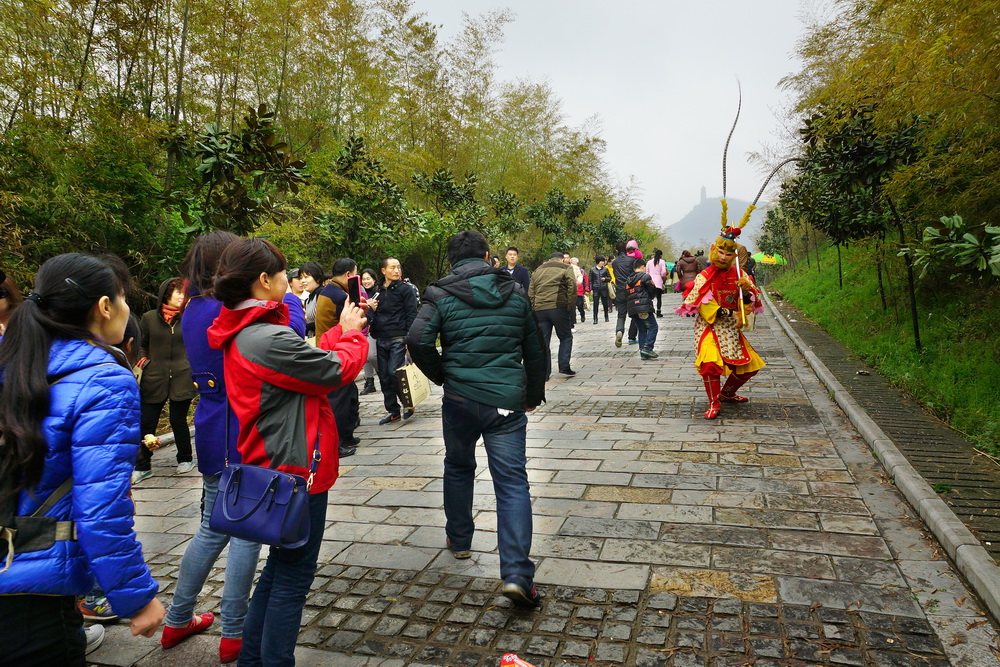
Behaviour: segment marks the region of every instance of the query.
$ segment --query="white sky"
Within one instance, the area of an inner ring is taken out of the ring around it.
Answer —
[[[563,101],[569,124],[577,126],[594,115],[599,116],[608,148],[606,158],[613,174],[624,183],[633,175],[643,187],[642,205],[663,227],[681,219],[699,200],[701,186],[705,184],[709,197],[721,196],[721,153],[737,107],[737,76],[743,88],[743,111],[729,150],[728,195],[752,201],[766,174],[748,163],[747,154],[784,143],[781,116],[789,98],[776,87],[781,78],[800,69],[792,51],[804,27],[799,15],[810,0],[554,0],[415,0],[414,9],[442,27],[442,36],[447,39],[461,29],[462,11],[477,15],[506,6],[517,16],[505,29],[506,41],[496,56],[498,81],[522,78],[548,82]]]

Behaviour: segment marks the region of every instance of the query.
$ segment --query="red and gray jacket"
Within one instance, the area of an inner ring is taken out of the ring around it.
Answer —
[[[336,480],[339,466],[338,449],[339,438],[327,395],[332,391],[354,381],[368,357],[368,341],[358,330],[343,332],[339,325],[326,332],[315,349],[288,328],[288,312],[286,304],[270,301],[246,300],[233,309],[224,307],[208,331],[209,346],[224,352],[224,373],[230,404],[241,425],[237,443],[243,463],[273,468],[307,477],[311,452],[318,441],[321,458],[311,491],[314,495],[328,490]]]

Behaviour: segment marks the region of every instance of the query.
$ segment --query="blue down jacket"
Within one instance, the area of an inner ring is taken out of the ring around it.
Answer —
[[[54,340],[49,354],[50,406],[42,428],[48,447],[42,478],[33,492],[23,491],[18,498],[17,515],[30,515],[72,474],[74,481],[71,491],[48,512],[48,516],[76,522],[77,541],[58,541],[48,550],[16,554],[11,568],[0,574],[0,594],[83,595],[91,590],[95,575],[116,613],[125,618],[133,616],[155,597],[158,587],[144,561],[141,548],[133,528],[134,505],[129,496],[131,475],[139,445],[139,395],[135,378],[106,351],[80,340]]]

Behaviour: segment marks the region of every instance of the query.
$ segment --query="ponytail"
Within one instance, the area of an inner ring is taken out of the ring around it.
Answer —
[[[88,255],[69,253],[47,260],[38,272],[35,288],[11,316],[0,346],[0,438],[5,442],[0,449],[0,487],[11,494],[33,487],[40,480],[47,447],[41,427],[50,407],[48,369],[52,339],[84,340],[107,351],[121,364],[121,359],[106,342],[99,340],[88,328],[88,320],[93,306],[105,295],[113,301],[125,293],[130,278],[124,264],[118,258],[102,260]]]
[[[284,255],[271,242],[264,239],[238,239],[227,246],[219,260],[218,272],[214,284],[214,295],[228,308],[233,308],[241,302],[251,297],[252,286],[263,272],[270,276],[286,269],[287,265]]]

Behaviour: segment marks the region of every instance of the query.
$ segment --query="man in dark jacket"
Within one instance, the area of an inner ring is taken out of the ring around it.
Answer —
[[[545,373],[546,381],[551,375],[551,356],[549,349],[553,327],[559,339],[558,371],[562,374],[571,376],[577,374],[570,367],[573,337],[571,324],[575,319],[574,308],[576,301],[577,286],[575,269],[569,264],[562,261],[564,253],[557,251],[551,254],[550,260],[539,266],[532,276],[528,292],[528,296],[535,314],[541,333],[545,352]]]
[[[519,250],[515,247],[511,246],[507,248],[505,255],[506,261],[506,272],[512,276],[517,283],[521,285],[525,293],[528,291],[531,279],[530,272],[523,266],[518,264],[519,256]]]
[[[331,278],[320,290],[316,300],[315,328],[317,342],[330,329],[339,324],[340,316],[348,299],[347,284],[348,279],[358,274],[356,261],[349,258],[341,258],[334,263]],[[328,396],[340,437],[338,448],[340,459],[354,455],[360,439],[354,436],[354,430],[360,422],[360,403],[358,390],[356,384],[352,382],[331,392]]]
[[[370,334],[376,341],[378,375],[384,398],[384,406],[389,414],[378,423],[382,425],[398,422],[400,418],[400,390],[395,371],[405,364],[406,354],[405,336],[416,318],[418,306],[418,296],[414,286],[402,280],[402,266],[396,258],[388,257],[381,262],[380,269],[385,281],[385,287],[381,290],[378,300],[370,306]],[[414,412],[408,409],[401,418],[408,419]]]
[[[598,324],[598,313],[600,304],[603,303],[605,322],[609,322],[610,301],[609,296],[608,284],[611,280],[610,273],[606,265],[606,258],[602,255],[598,255],[595,259],[595,266],[589,271],[589,280],[591,289],[593,294],[594,324]]]
[[[495,489],[497,513],[497,535],[504,594],[518,605],[537,606],[541,597],[533,585],[535,567],[529,556],[532,534],[531,504],[526,467],[526,414],[544,401],[544,359],[549,355],[543,349],[537,325],[524,291],[505,270],[490,268],[488,242],[479,232],[468,230],[449,238],[447,251],[453,272],[427,287],[422,308],[406,339],[414,362],[434,383],[445,386],[442,407],[445,454],[443,484],[447,545],[456,558],[469,558],[474,528],[472,509],[476,464],[475,451],[478,438],[483,438]],[[442,353],[435,345],[440,335]]]
[[[612,262],[611,266],[616,290],[616,299],[617,319],[615,345],[621,348],[625,330],[625,321],[627,316],[626,295],[628,281],[634,271],[635,258],[628,256],[625,244],[620,243],[616,248],[619,254]]]
[[[658,330],[658,324],[654,316],[653,299],[656,293],[656,288],[649,273],[645,269],[645,262],[641,259],[634,259],[634,271],[626,286],[626,300],[628,315],[633,318],[637,325],[637,330],[640,352],[640,359],[645,360],[653,360],[659,356],[653,351]]]

